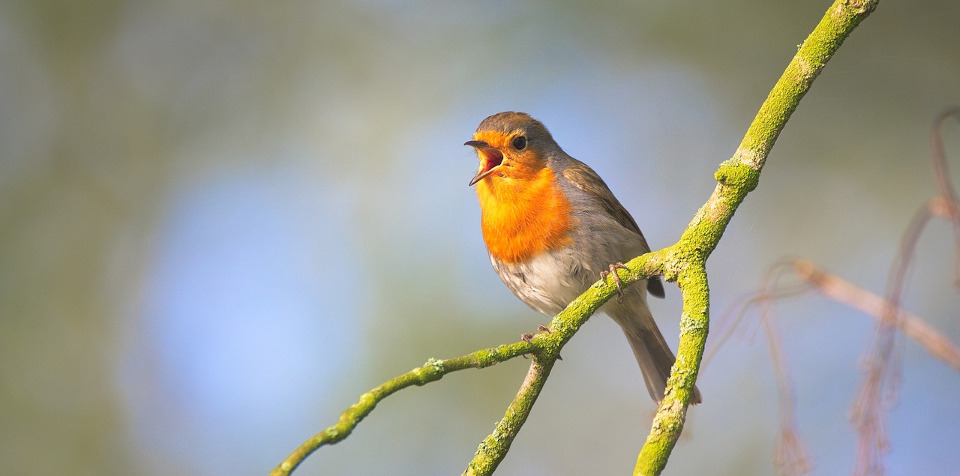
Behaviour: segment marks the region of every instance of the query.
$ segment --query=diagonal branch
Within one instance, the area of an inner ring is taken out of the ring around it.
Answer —
[[[613,277],[609,277],[596,283],[553,318],[548,332],[537,333],[529,342],[524,341],[481,350],[462,356],[445,360],[430,359],[424,366],[416,368],[389,381],[360,396],[359,401],[341,414],[339,422],[317,434],[302,444],[271,472],[271,476],[285,476],[290,474],[311,454],[322,446],[334,444],[346,438],[365,417],[370,414],[379,402],[395,392],[411,386],[421,386],[438,380],[449,373],[470,368],[484,368],[522,355],[533,354],[533,362],[523,385],[493,433],[484,439],[465,473],[472,475],[491,475],[503,458],[526,419],[563,347],[589,318],[598,309],[618,291]],[[663,252],[652,252],[632,260],[628,271],[620,269],[618,274],[624,284],[628,284],[662,273]]]
[[[773,145],[802,98],[825,65],[857,25],[875,9],[879,0],[836,0],[804,42],[764,102],[733,157],[722,164],[715,175],[718,184],[709,200],[698,212],[677,244],[672,247],[678,260],[669,259],[664,264],[667,279],[676,279],[684,295],[680,342],[677,361],[647,440],[640,452],[634,474],[658,474],[662,471],[683,427],[689,394],[699,370],[709,322],[709,294],[705,268],[706,260],[717,244],[727,224],[746,195],[756,187],[760,172]]]
[[[283,476],[291,474],[305,458],[322,446],[336,443],[346,438],[363,419],[372,412],[378,403],[393,393],[411,386],[421,386],[440,379],[449,373],[470,368],[483,368],[529,353],[534,349],[529,342],[518,342],[512,344],[479,350],[463,356],[444,360],[429,359],[424,366],[416,368],[381,385],[360,396],[359,401],[342,413],[338,423],[325,429],[302,444],[271,472],[271,476]]]
[[[824,271],[808,260],[798,260],[793,263],[794,272],[801,278],[809,282],[827,297],[859,310],[879,320],[889,305],[884,298],[861,288],[845,280]],[[938,331],[920,317],[898,307],[894,309],[899,315],[895,323],[903,334],[920,345],[934,357],[960,372],[960,349],[956,346],[942,333]]]
[[[593,285],[552,320],[548,331],[537,334],[530,342],[535,347],[533,363],[517,395],[511,403],[504,417],[496,426],[495,431],[482,441],[474,457],[463,474],[471,476],[483,476],[492,474],[505,457],[510,446],[526,419],[563,347],[589,318],[598,309],[618,291],[613,277],[606,277]],[[665,250],[644,254],[626,264],[626,270],[618,267],[617,272],[622,282],[626,285],[661,273]],[[691,378],[690,389],[694,385]]]
[[[534,355],[532,363],[516,397],[510,404],[504,417],[496,426],[495,431],[481,442],[474,458],[469,464],[464,476],[486,475],[491,474],[505,457],[513,440],[520,428],[525,422],[548,377],[551,370],[557,359],[552,357],[544,358]]]
[[[801,47],[765,101],[733,157],[723,163],[715,174],[718,184],[710,198],[696,214],[679,241],[675,245],[633,259],[616,272],[625,285],[662,273],[668,281],[676,281],[683,294],[683,311],[680,322],[680,341],[676,361],[648,438],[639,455],[634,474],[660,474],[682,430],[687,408],[700,367],[709,324],[709,290],[705,265],[736,209],[758,183],[760,171],[780,132],[817,75],[850,32],[875,8],[878,0],[837,0]],[[534,360],[522,387],[494,432],[482,442],[465,473],[473,475],[490,475],[502,460],[529,413],[561,349],[588,318],[617,291],[614,278],[598,281],[552,320],[549,332],[539,333],[530,341],[484,350],[446,361],[431,360],[424,366],[400,376],[361,396],[360,401],[342,414],[340,422],[308,440],[273,471],[272,475],[288,475],[311,453],[321,446],[342,440],[385,397],[403,388],[433,382],[449,372],[466,368],[480,368],[524,354],[533,354]]]

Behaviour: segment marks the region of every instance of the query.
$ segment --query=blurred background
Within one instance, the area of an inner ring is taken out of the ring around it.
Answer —
[[[593,166],[636,218],[654,249],[673,243],[714,187],[713,171],[733,153],[762,100],[830,1],[516,2],[377,1],[257,2],[95,0],[76,2],[10,0],[0,3],[0,473],[50,475],[264,475],[307,437],[329,425],[364,391],[425,362],[511,341],[546,320],[511,295],[491,270],[480,236],[477,200],[467,183],[477,169],[476,155],[462,144],[485,116],[505,110],[527,111],[544,122],[567,152]],[[960,102],[960,2],[885,0],[829,63],[778,140],[757,189],[739,211],[709,263],[715,326],[728,322],[775,262],[785,256],[803,256],[868,289],[881,293],[900,238],[916,209],[935,194],[927,134],[936,113]],[[629,474],[655,411],[624,337],[607,317],[596,317],[569,344],[498,475]],[[459,474],[513,397],[529,362],[519,359],[481,371],[463,371],[424,388],[407,389],[384,402],[346,441],[313,454],[297,474]],[[847,474],[854,466],[856,438],[847,418],[873,328],[872,319],[811,294],[776,305],[787,363],[797,390],[797,423],[817,474]],[[665,474],[770,474],[777,427],[777,396],[765,342],[753,312],[700,375],[704,404],[694,408]],[[900,399],[889,417],[888,474],[941,474],[960,467],[959,377],[912,342],[900,340],[903,369]],[[909,280],[904,304],[956,341],[960,340],[950,226],[937,220],[924,235]],[[680,302],[678,289],[668,284],[666,300],[653,300],[653,311],[675,349]],[[947,152],[960,170],[960,127],[947,127]]]

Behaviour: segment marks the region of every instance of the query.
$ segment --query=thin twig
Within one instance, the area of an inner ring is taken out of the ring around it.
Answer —
[[[534,355],[528,372],[516,396],[508,408],[505,415],[496,426],[495,431],[484,439],[477,451],[474,458],[462,475],[467,476],[488,475],[492,473],[504,458],[517,432],[526,420],[543,387],[556,360],[555,358],[542,359]]]
[[[858,456],[854,474],[858,476],[880,475],[884,473],[882,458],[888,447],[885,420],[888,410],[896,400],[900,377],[899,361],[894,354],[895,333],[893,329],[899,325],[899,307],[905,279],[920,237],[937,208],[947,208],[953,224],[956,248],[960,252],[960,222],[956,196],[950,181],[940,133],[941,124],[949,117],[960,114],[960,109],[953,108],[946,111],[938,116],[934,123],[931,134],[931,143],[934,169],[938,180],[939,197],[918,210],[903,236],[901,245],[889,274],[883,310],[876,331],[876,336],[865,360],[867,372],[852,411],[851,420],[858,433]]]
[[[513,344],[484,349],[462,356],[445,360],[430,359],[424,366],[416,368],[389,381],[360,396],[359,401],[342,413],[338,423],[322,431],[302,444],[271,472],[271,476],[280,476],[289,475],[308,456],[322,446],[336,443],[346,438],[365,417],[370,414],[380,401],[399,390],[412,386],[421,386],[440,379],[449,373],[470,368],[482,368],[533,352],[533,344],[521,341]]]
[[[954,107],[946,110],[937,116],[931,129],[930,138],[933,166],[940,194],[927,205],[931,214],[941,216],[950,220],[954,231],[955,251],[955,286],[960,287],[960,205],[950,177],[942,137],[942,125],[950,118],[960,119],[960,107]]]
[[[795,260],[794,269],[797,275],[814,286],[827,297],[861,311],[879,320],[886,305],[884,298],[861,288],[832,274],[825,272],[808,260]],[[934,357],[960,372],[960,349],[941,333],[928,324],[920,317],[897,307],[898,317],[896,321],[899,330],[907,337],[919,344]]]

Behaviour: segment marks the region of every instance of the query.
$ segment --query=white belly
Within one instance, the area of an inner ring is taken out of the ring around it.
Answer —
[[[581,294],[594,282],[599,279],[601,270],[575,259],[570,252],[561,250],[543,253],[523,263],[501,263],[491,259],[494,269],[511,291],[527,304],[544,314],[555,315]]]

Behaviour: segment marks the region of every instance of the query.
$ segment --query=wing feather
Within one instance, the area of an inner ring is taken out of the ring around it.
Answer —
[[[649,252],[650,248],[636,222],[629,213],[616,198],[598,174],[585,164],[572,158],[570,164],[562,170],[562,175],[578,188],[592,197],[596,197],[604,211],[618,222],[623,227],[634,232],[639,236],[644,252]],[[653,295],[661,298],[665,295],[663,286],[658,276],[648,279],[647,284],[648,291]]]

